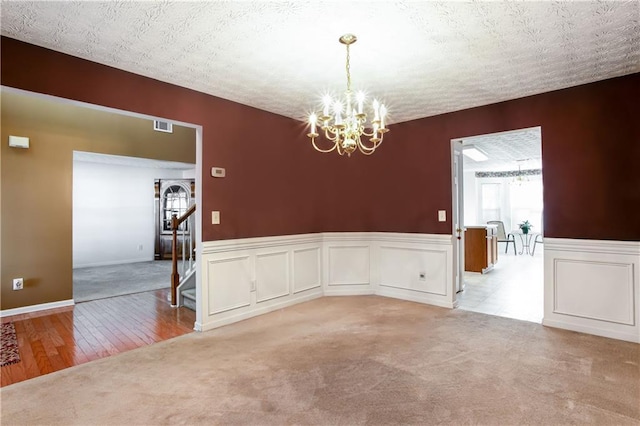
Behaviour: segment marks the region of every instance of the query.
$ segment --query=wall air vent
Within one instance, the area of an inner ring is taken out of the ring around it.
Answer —
[[[172,127],[172,123],[164,121],[154,120],[154,130],[162,132],[171,133],[173,132]]]

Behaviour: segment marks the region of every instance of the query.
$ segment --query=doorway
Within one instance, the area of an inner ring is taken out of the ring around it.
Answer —
[[[175,182],[181,188],[189,189],[194,179],[182,179],[186,175],[193,176],[196,164],[78,151],[73,151],[72,217],[73,251],[73,298],[76,303],[154,290],[168,289],[171,282],[171,243],[169,238],[168,261],[154,255],[154,245],[157,251],[158,236],[157,231],[158,225],[157,198],[158,190],[154,185],[154,181]],[[171,206],[176,208],[178,200],[172,200]]]
[[[544,278],[543,253],[544,249],[542,164],[541,157],[541,127],[537,127],[452,140],[452,164],[455,176],[453,191],[454,236],[460,236],[460,241],[453,246],[458,260],[455,272],[462,278],[456,288],[456,306],[461,309],[540,323],[543,317],[543,296]],[[528,233],[523,232],[525,221],[533,226]],[[474,243],[479,232],[482,244]],[[481,267],[473,263],[481,260]]]
[[[195,179],[156,179],[154,183],[155,201],[154,217],[155,225],[155,252],[154,256],[156,260],[172,260],[172,219],[174,215],[179,219],[195,202]],[[190,221],[185,221],[179,225],[177,235],[177,254],[180,258],[184,253],[187,258],[193,256],[194,244],[191,237]]]

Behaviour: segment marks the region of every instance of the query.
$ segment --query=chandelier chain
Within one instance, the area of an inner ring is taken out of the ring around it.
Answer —
[[[350,92],[351,90],[351,84],[350,65],[350,54],[349,45],[346,45],[347,54],[346,63],[347,84],[347,91]]]

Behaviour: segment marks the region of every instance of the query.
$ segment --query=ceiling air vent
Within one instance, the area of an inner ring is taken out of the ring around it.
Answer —
[[[154,120],[154,130],[168,133],[172,133],[172,123],[164,121]]]

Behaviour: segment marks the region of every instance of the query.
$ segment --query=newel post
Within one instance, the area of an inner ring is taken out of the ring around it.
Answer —
[[[171,285],[171,305],[176,307],[177,303],[177,289],[179,282],[180,278],[178,273],[177,264],[177,230],[179,225],[178,222],[177,215],[173,214],[171,219],[172,237],[172,262]]]

